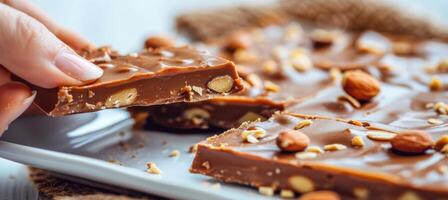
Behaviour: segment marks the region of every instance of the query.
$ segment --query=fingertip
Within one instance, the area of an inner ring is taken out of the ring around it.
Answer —
[[[61,52],[55,59],[55,64],[57,68],[69,76],[73,78],[82,82],[90,82],[99,78],[103,75],[103,70],[94,64],[81,57],[72,51],[66,49],[61,51]]]
[[[11,75],[9,71],[8,71],[0,65],[0,85],[2,85],[10,81],[11,79]]]
[[[0,86],[0,135],[7,129],[8,125],[23,113],[32,103],[36,95],[36,92],[31,91],[27,86],[21,83],[17,82],[10,82]]]

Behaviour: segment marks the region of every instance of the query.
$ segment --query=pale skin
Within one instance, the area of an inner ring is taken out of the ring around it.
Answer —
[[[102,75],[103,71],[99,68],[77,55],[74,50],[93,47],[87,40],[63,27],[57,24],[43,12],[26,0],[0,0],[0,137],[4,132],[10,123],[22,114],[32,103],[35,96],[35,92],[30,90],[27,86],[22,83],[11,81],[11,76],[15,75],[30,83],[40,87],[48,88],[52,88],[63,85],[79,85],[98,78]]]

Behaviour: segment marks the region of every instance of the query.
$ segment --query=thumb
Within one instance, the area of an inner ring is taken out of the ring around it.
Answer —
[[[77,55],[74,51],[61,41],[42,24],[33,18],[4,4],[0,4],[0,63],[11,72],[25,80],[33,84],[41,87],[50,88],[62,85],[78,85],[98,78],[102,75],[103,71],[98,67]]]
[[[35,92],[31,92],[29,88],[21,83],[15,82],[9,82],[0,86],[0,137],[3,132],[7,129],[8,125],[26,110],[30,106],[33,101],[35,96]]]

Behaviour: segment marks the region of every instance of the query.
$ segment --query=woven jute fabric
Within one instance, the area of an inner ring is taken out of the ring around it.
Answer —
[[[184,14],[178,17],[177,22],[177,26],[180,31],[185,33],[193,39],[205,40],[205,41],[224,36],[237,30],[254,28],[274,24],[281,24],[295,19],[310,21],[318,25],[330,25],[351,30],[370,30],[428,38],[436,38],[444,40],[448,40],[448,28],[426,18],[422,16],[414,14],[390,5],[386,0],[375,0],[280,0],[278,5],[271,7],[243,7],[225,8]]]
[[[219,37],[224,36],[237,30],[246,29],[256,27],[262,27],[273,24],[280,24],[286,22],[288,18],[285,12],[281,8],[273,6],[274,7],[268,7],[243,6],[239,7],[231,7],[208,11],[187,13],[179,16],[177,19],[177,27],[180,32],[188,35],[190,39],[206,41]]]
[[[436,38],[444,40],[448,40],[448,27],[439,24],[423,16],[415,14],[391,5],[387,1],[375,0],[280,0],[281,7],[288,13],[297,18],[311,21],[314,23],[332,25],[346,29],[353,30],[375,30],[377,31],[408,35],[427,38]]]
[[[51,173],[47,171],[39,169],[33,168],[29,168],[29,176],[31,181],[33,182],[37,189],[39,194],[39,199],[67,200],[89,200],[93,199],[98,200],[136,200],[151,199],[155,199],[154,197],[144,196],[143,194],[135,193],[123,195],[113,189],[106,190],[82,184],[59,178],[55,176]]]

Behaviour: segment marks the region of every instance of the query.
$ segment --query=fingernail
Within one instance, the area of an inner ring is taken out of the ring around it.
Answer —
[[[35,98],[37,92],[36,91],[32,91],[31,95],[23,100],[21,103],[20,108],[14,112],[14,114],[10,116],[7,121],[7,125],[11,123],[27,110],[33,102]],[[7,130],[7,127],[6,128]]]
[[[56,57],[55,64],[60,70],[71,77],[81,81],[88,81],[97,79],[102,76],[103,72],[100,68],[88,61],[75,54],[75,53],[69,50],[64,50]]]

